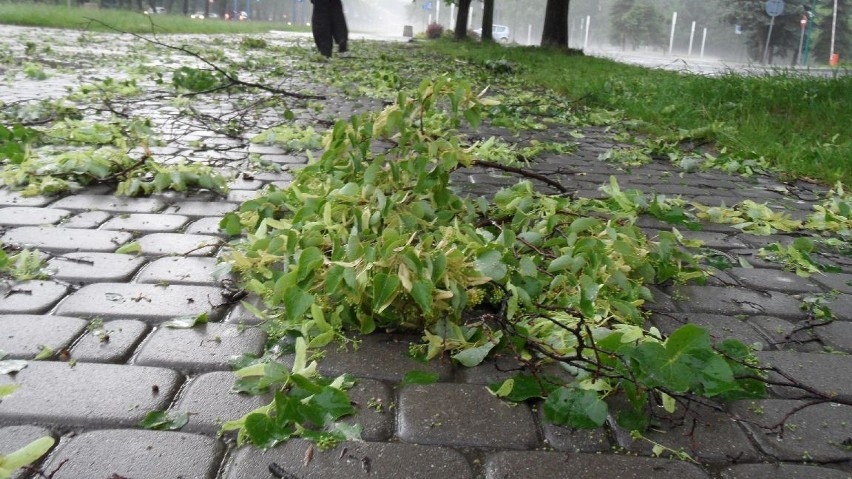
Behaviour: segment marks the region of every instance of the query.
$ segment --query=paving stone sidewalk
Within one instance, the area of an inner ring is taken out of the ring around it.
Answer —
[[[164,194],[142,199],[119,198],[98,187],[61,197],[28,197],[0,188],[0,239],[4,244],[34,247],[49,255],[52,279],[3,284],[0,299],[0,348],[11,359],[28,361],[20,373],[0,375],[0,385],[14,383],[21,387],[0,401],[0,453],[7,453],[43,435],[55,437],[58,444],[37,467],[56,478],[338,478],[639,478],[654,477],[701,478],[852,478],[852,408],[829,402],[806,408],[797,390],[774,388],[769,399],[729,404],[727,415],[709,407],[648,432],[647,439],[690,454],[697,463],[654,457],[651,442],[635,440],[612,421],[601,430],[581,431],[546,424],[538,405],[508,405],[488,393],[483,384],[505,377],[513,361],[504,357],[469,370],[441,360],[421,365],[406,354],[417,337],[391,334],[370,335],[357,352],[344,354],[331,347],[319,367],[324,374],[351,373],[360,379],[350,394],[358,413],[348,421],[363,425],[365,442],[344,443],[324,453],[299,439],[265,452],[250,447],[236,448],[233,436],[217,437],[222,422],[244,415],[269,399],[232,394],[228,361],[244,353],[261,353],[267,338],[244,308],[230,300],[230,293],[212,273],[223,244],[217,221],[267,184],[286,185],[308,157],[264,147],[253,152],[283,166],[283,171],[234,180],[228,199],[205,194]],[[791,236],[756,237],[725,226],[709,225],[701,231],[683,233],[728,257],[745,257],[754,267],[722,270],[705,285],[655,288],[652,323],[665,333],[691,322],[709,329],[714,340],[737,338],[760,349],[760,359],[809,386],[852,400],[852,260],[829,257],[843,272],[800,278],[756,257],[756,250],[771,241],[789,241]],[[586,128],[580,140],[559,131],[524,133],[521,139],[557,139],[580,142],[575,153],[545,157],[533,167],[582,195],[599,196],[598,187],[614,175],[622,186],[713,204],[733,204],[748,198],[804,215],[824,189],[805,183],[783,184],[766,177],[748,179],[712,172],[681,175],[668,163],[658,162],[625,170],[597,158],[618,143],[604,128]],[[455,187],[470,194],[490,195],[518,178],[483,169],[456,172]],[[802,299],[819,294],[827,295],[838,320],[826,326],[803,330]],[[189,412],[190,421],[180,432],[150,431],[135,426],[146,413],[156,409]],[[362,108],[381,107],[374,102],[328,96],[326,112],[344,117]],[[175,317],[207,313],[211,323],[190,329],[167,329],[161,324]],[[430,385],[399,385],[406,372],[417,369],[437,373],[440,381]],[[215,138],[205,131],[189,131],[164,152],[184,151],[193,137]],[[671,226],[643,217],[642,228],[651,236]],[[793,411],[782,436],[759,426],[773,425]],[[229,151],[222,170],[231,173],[228,161],[246,159],[248,150]],[[142,246],[139,256],[114,253],[132,240]],[[502,129],[483,127],[480,136],[511,136]],[[49,361],[32,360],[46,348],[59,353]],[[17,93],[0,88],[0,99],[7,101]],[[300,121],[316,120],[307,111],[299,111]],[[18,478],[37,477],[25,471]],[[153,115],[160,106],[147,105]]]

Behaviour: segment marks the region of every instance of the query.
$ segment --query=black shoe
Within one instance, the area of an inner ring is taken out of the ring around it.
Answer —
[[[338,53],[344,53],[348,51],[348,44],[346,43],[342,43],[338,45]]]

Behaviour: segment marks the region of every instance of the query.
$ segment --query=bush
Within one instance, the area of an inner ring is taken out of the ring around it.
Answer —
[[[427,26],[426,33],[427,38],[431,39],[435,39],[440,38],[443,34],[444,30],[443,26],[437,23],[433,23]]]

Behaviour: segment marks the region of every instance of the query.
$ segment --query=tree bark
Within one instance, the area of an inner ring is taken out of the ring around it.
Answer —
[[[547,0],[544,24],[542,35],[541,46],[546,47],[568,48],[568,17],[570,0]]]
[[[458,11],[455,28],[455,39],[462,40],[467,38],[467,28],[469,9],[472,0],[458,0]]]
[[[482,32],[481,37],[482,41],[493,41],[493,31],[492,31],[494,11],[494,0],[484,0],[484,7],[482,23]]]

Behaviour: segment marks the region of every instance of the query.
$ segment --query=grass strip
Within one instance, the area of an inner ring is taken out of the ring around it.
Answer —
[[[531,47],[506,48],[499,45],[443,40],[428,43],[437,51],[465,60],[480,63],[507,60],[531,83],[547,87],[576,99],[582,105],[623,111],[628,118],[643,121],[642,129],[644,133],[659,134],[679,129],[693,129],[721,122],[725,125],[713,139],[717,148],[752,157],[764,157],[785,176],[811,178],[823,182],[852,184],[852,75],[839,75],[833,78],[814,77],[803,73],[778,71],[760,75],[742,75],[731,72],[715,76],[707,76],[633,66],[595,57],[567,55],[560,51]]]
[[[255,21],[227,21],[220,19],[211,19],[199,20],[179,15],[170,14],[150,16],[137,11],[114,9],[71,8],[64,6],[33,3],[0,3],[0,23],[5,24],[36,27],[76,29],[92,31],[112,31],[117,30],[130,33],[211,33],[261,33],[273,30],[308,31],[308,27],[289,26],[283,23]],[[104,24],[114,27],[108,29]]]

